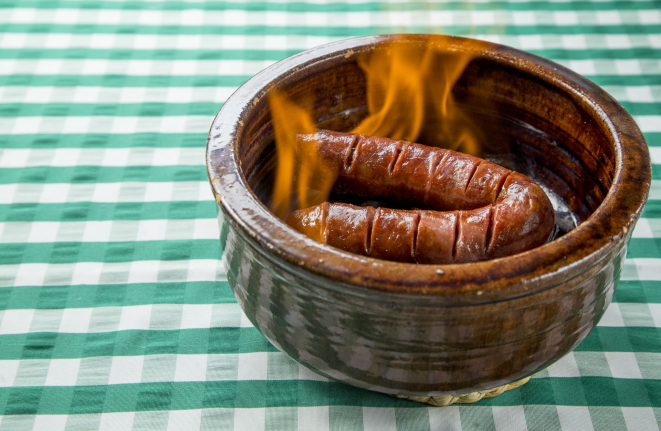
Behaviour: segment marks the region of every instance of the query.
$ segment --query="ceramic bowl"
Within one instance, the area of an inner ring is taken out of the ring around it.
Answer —
[[[524,378],[552,364],[579,344],[597,323],[611,301],[622,267],[628,241],[647,197],[651,179],[650,157],[644,138],[630,115],[609,95],[587,79],[555,63],[509,47],[454,37],[431,35],[387,35],[345,40],[311,49],[281,61],[253,77],[227,100],[212,124],[207,145],[207,172],[218,207],[223,261],[231,287],[248,318],[278,349],[320,374],[345,383],[390,394],[411,395],[458,394],[495,387]],[[351,254],[316,242],[291,229],[268,210],[276,156],[267,94],[275,87],[295,98],[313,95],[313,118],[320,127],[349,132],[366,114],[365,76],[355,60],[371,50],[387,49],[388,44],[402,44],[413,49],[433,47],[451,52],[467,52],[474,56],[454,88],[454,95],[485,136],[483,157],[533,177],[551,197],[556,213],[556,238],[538,248],[509,257],[476,263],[448,265],[420,265],[390,262]]]

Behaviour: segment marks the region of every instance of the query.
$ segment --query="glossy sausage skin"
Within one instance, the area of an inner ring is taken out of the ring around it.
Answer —
[[[378,137],[371,137],[319,130],[316,134],[298,136],[301,141],[316,140],[319,144],[321,155],[337,167],[339,174],[333,190],[338,192],[366,196],[398,199],[429,210],[400,210],[325,203],[317,206],[292,212],[286,220],[289,225],[316,240],[350,252],[393,261],[442,264],[471,262],[512,255],[544,244],[554,228],[554,212],[550,201],[542,189],[528,177],[479,158],[452,151]]]

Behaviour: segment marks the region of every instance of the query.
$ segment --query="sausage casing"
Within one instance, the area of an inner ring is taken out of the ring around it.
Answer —
[[[321,155],[338,170],[338,176],[334,188],[335,192],[396,199],[430,210],[401,210],[326,203],[310,208],[292,212],[286,221],[289,225],[318,241],[358,254],[395,261],[439,264],[472,262],[515,254],[541,245],[548,239],[554,227],[554,211],[550,201],[542,189],[528,177],[479,158],[452,151],[378,137],[370,137],[320,130],[317,134],[298,136],[301,141],[312,140],[318,141]]]

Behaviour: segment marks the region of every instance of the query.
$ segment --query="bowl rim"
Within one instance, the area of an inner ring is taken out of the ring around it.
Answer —
[[[206,158],[207,173],[216,201],[242,236],[278,266],[308,277],[331,279],[332,288],[346,293],[373,294],[378,292],[399,295],[433,297],[435,301],[472,304],[498,301],[528,295],[556,286],[598,264],[616,248],[625,246],[642,211],[651,185],[651,164],[645,139],[630,114],[605,91],[584,77],[554,62],[520,50],[488,42],[454,36],[419,34],[369,36],[342,40],[312,48],[280,61],[256,74],[229,97],[213,121],[207,141]],[[291,71],[317,67],[327,61],[344,59],[386,43],[429,44],[452,50],[465,52],[511,66],[557,87],[576,103],[588,110],[607,132],[615,151],[616,167],[612,185],[599,207],[580,225],[563,236],[540,247],[507,257],[466,264],[425,265],[393,262],[356,255],[319,243],[294,230],[272,214],[250,189],[239,166],[236,154],[239,139],[246,129],[245,119],[250,109],[263,109],[268,91],[292,77]]]

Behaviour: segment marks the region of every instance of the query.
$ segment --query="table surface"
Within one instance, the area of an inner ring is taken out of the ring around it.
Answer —
[[[661,423],[661,1],[566,0],[435,1],[423,2],[352,0],[348,4],[329,0],[202,1],[190,0],[0,0],[0,414],[0,430],[282,430],[632,430],[658,430]],[[214,205],[203,166],[206,131],[219,108],[236,87],[267,65],[309,47],[346,37],[403,31],[436,32],[475,36],[528,50],[568,66],[604,87],[634,115],[651,148],[654,178],[649,201],[635,231],[614,300],[598,327],[571,353],[519,389],[473,405],[433,408],[354,388],[318,377],[277,351],[245,318],[235,301],[222,270]]]

